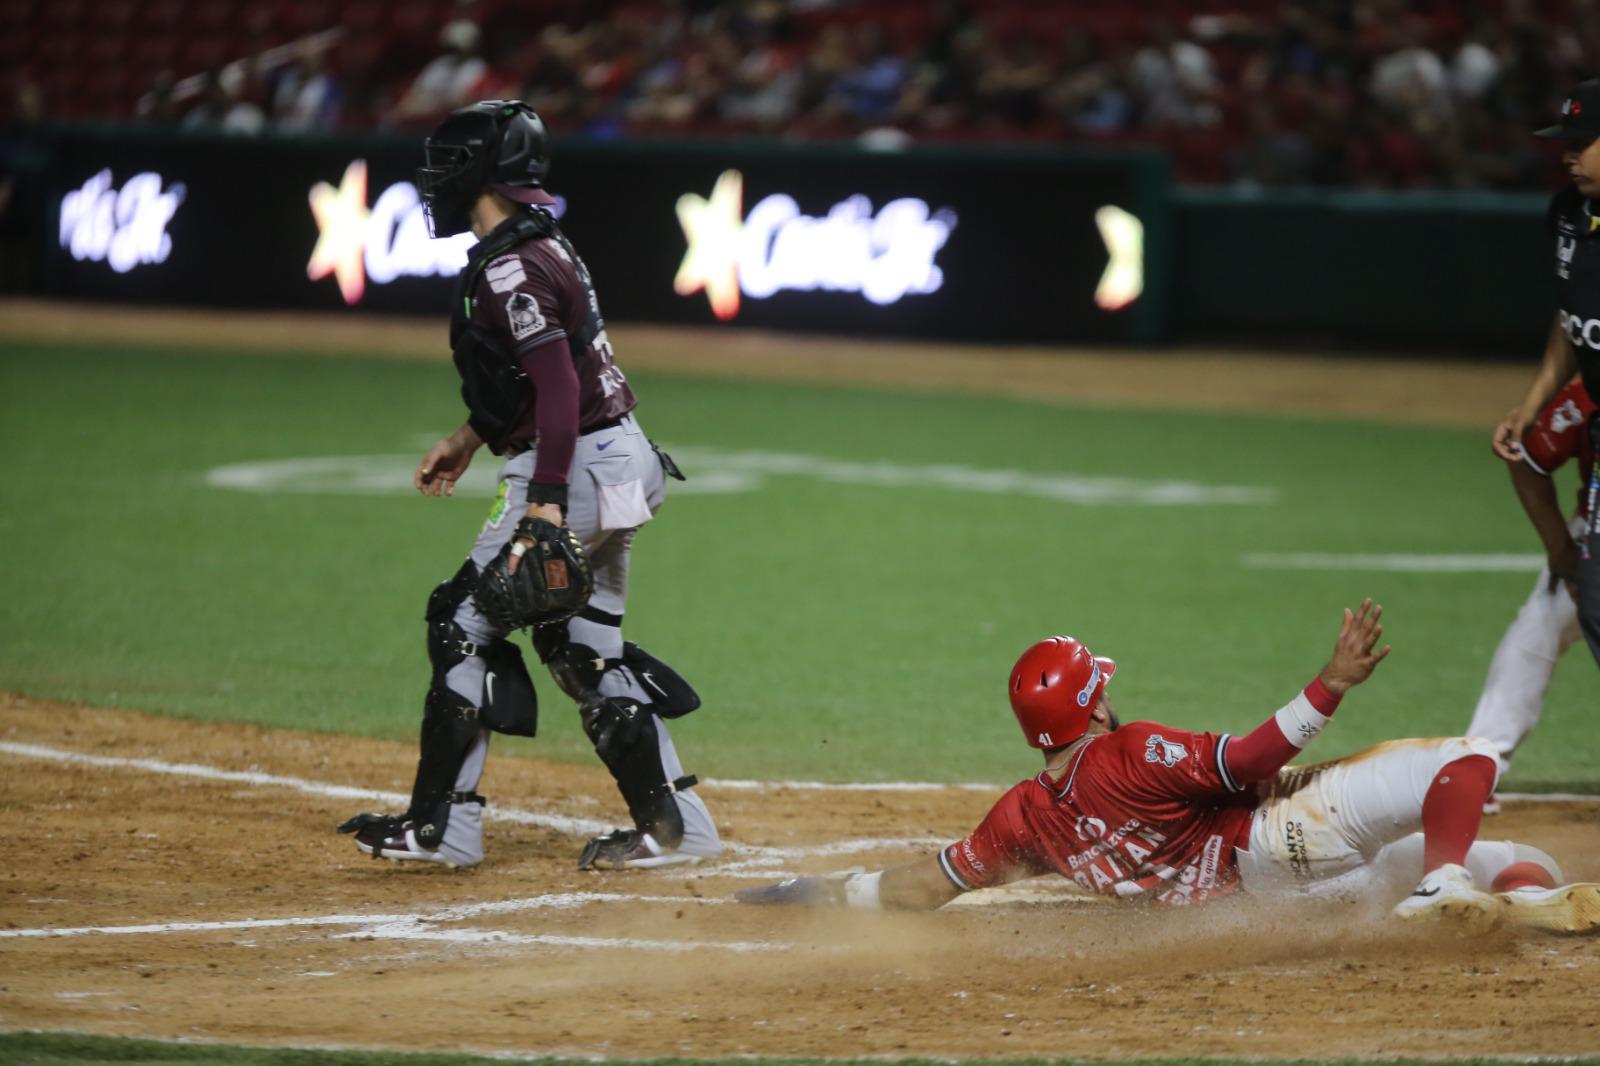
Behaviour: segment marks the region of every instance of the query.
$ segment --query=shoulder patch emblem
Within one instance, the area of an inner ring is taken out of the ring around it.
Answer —
[[[1158,733],[1147,738],[1145,756],[1145,762],[1154,764],[1158,763],[1167,767],[1175,766],[1189,755],[1184,745],[1167,740]]]
[[[499,293],[513,292],[527,280],[526,274],[519,256],[514,254],[497,258],[484,269],[484,276],[489,283],[492,291]]]
[[[515,292],[507,299],[506,310],[513,339],[519,341],[534,335],[545,328],[546,320],[539,307],[537,300],[530,294],[523,292]]]

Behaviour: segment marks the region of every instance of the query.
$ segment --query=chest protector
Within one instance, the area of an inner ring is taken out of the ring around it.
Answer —
[[[467,265],[458,277],[450,327],[451,354],[461,380],[461,396],[469,412],[467,421],[497,455],[503,453],[508,436],[520,425],[533,396],[532,388],[507,339],[471,320],[478,281],[491,261],[532,240],[556,239],[573,262],[587,295],[587,311],[582,327],[568,339],[574,359],[588,349],[603,327],[589,274],[554,221],[542,211],[530,211],[503,222],[469,252]]]

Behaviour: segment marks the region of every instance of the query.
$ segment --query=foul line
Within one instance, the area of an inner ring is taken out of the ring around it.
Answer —
[[[499,930],[437,928],[439,923],[462,921],[480,916],[536,910],[569,910],[597,904],[723,905],[733,901],[714,897],[636,895],[615,893],[561,893],[525,898],[438,908],[428,912],[366,915],[344,914],[282,918],[160,923],[134,925],[0,930],[0,939],[46,939],[106,935],[176,934],[335,926],[355,926],[353,930],[339,934],[335,939],[368,939],[528,945],[605,949],[688,951],[706,948],[739,952],[786,950],[793,945],[775,942],[644,939],[521,933]]]
[[[408,805],[410,798],[406,793],[360,788],[256,771],[230,771],[202,764],[166,762],[162,760],[93,755],[39,745],[0,741],[0,753],[22,757],[108,768],[125,769],[261,787],[276,787],[316,796],[374,802],[392,807]],[[724,842],[725,854],[745,856],[739,867],[771,865],[795,858],[840,856],[869,851],[948,844],[945,838],[869,838],[819,844],[778,847]],[[490,818],[547,828],[572,835],[591,836],[610,831],[612,823],[497,805],[490,808]],[[715,866],[704,868],[709,872],[719,872]]]

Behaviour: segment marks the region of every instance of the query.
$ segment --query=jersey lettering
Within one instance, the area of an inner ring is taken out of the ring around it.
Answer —
[[[1594,318],[1583,319],[1562,309],[1559,318],[1560,327],[1574,346],[1582,346],[1600,351],[1600,319]]]

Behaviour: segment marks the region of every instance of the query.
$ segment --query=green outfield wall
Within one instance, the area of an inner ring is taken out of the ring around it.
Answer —
[[[1547,198],[1541,195],[1307,190],[1254,193],[1208,189],[1182,189],[1176,195],[1170,335],[1182,339],[1216,336],[1305,344],[1338,343],[1392,347],[1413,343],[1510,354],[1539,349],[1553,309],[1553,245],[1543,226]]]

